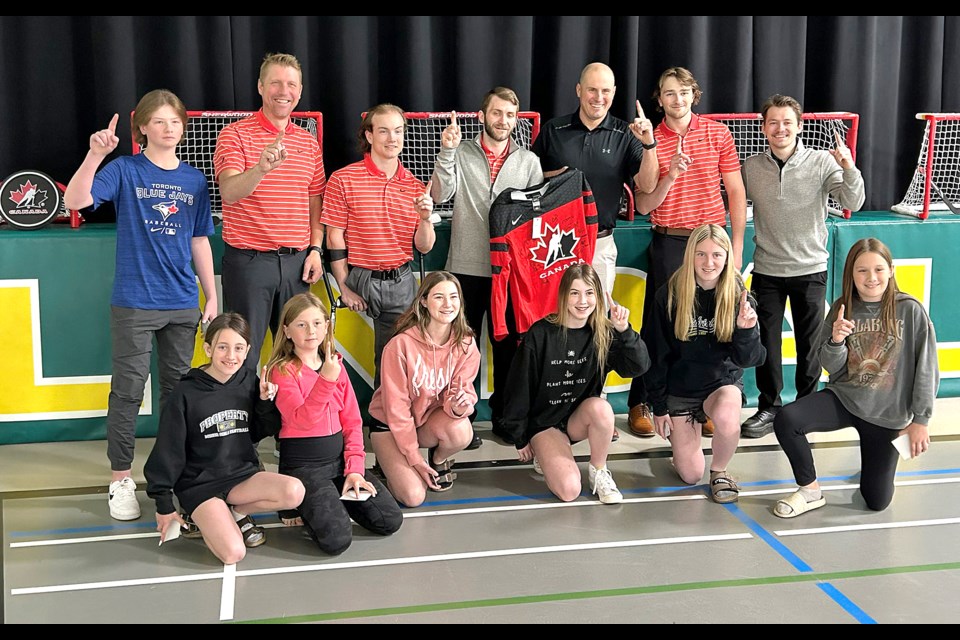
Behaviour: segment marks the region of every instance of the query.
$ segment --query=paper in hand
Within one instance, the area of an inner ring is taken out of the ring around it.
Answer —
[[[168,542],[179,538],[181,534],[181,524],[176,520],[174,520],[169,523],[160,539],[158,546],[162,545],[164,542]]]
[[[892,444],[900,454],[901,458],[905,460],[909,460],[913,457],[911,448],[911,444],[909,434],[903,434],[892,440]]]
[[[365,501],[370,498],[372,494],[370,492],[362,490],[357,494],[352,490],[350,490],[341,495],[340,500],[345,501]]]

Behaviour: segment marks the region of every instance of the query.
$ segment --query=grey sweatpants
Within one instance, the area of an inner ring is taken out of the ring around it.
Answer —
[[[181,377],[190,370],[200,315],[199,308],[172,310],[146,310],[111,306],[112,373],[107,420],[107,454],[113,471],[126,471],[131,469],[134,454],[136,421],[144,394],[144,388],[150,369],[154,337],[157,345],[160,395],[160,408]]]

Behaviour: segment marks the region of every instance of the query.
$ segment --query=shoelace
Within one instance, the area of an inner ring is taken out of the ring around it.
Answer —
[[[596,472],[594,484],[595,489],[593,493],[611,493],[618,490],[613,480],[612,475],[608,469],[601,469]]]

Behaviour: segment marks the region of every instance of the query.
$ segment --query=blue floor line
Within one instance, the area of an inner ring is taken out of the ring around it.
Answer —
[[[843,609],[862,624],[877,624],[877,622],[842,593],[833,584],[820,582],[816,585]]]
[[[44,530],[20,531],[8,531],[7,535],[14,538],[60,535],[69,535],[111,532],[122,533],[148,531],[154,531],[156,527],[155,521],[143,522],[120,523],[87,527],[79,527]],[[418,509],[482,504],[513,503],[540,500],[556,500],[552,493],[528,494],[527,495],[491,496],[451,500],[425,501]],[[623,495],[664,494],[705,490],[705,485],[680,485],[675,486],[621,489]],[[960,474],[960,467],[920,471],[906,471],[895,474],[897,478],[953,474]],[[796,481],[792,478],[739,483],[741,487],[754,487],[791,485]],[[858,475],[850,476],[828,476],[819,478],[821,483],[857,481]],[[276,515],[272,513],[254,514],[256,519],[268,519]],[[581,497],[592,497],[588,490],[581,493]]]

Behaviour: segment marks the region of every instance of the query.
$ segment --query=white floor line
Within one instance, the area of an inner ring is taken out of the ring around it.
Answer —
[[[135,539],[150,538],[159,538],[159,532],[152,532],[148,533],[94,536],[79,538],[40,540],[23,542],[12,542],[8,545],[11,549],[20,548],[63,545],[98,542],[104,542]]]
[[[458,515],[547,509],[553,509],[573,507],[590,507],[603,506],[608,508],[614,505],[606,505],[596,500],[582,501],[549,503],[530,505],[518,505],[494,507],[485,507],[429,511],[404,513],[404,519]],[[695,495],[675,496],[668,496],[645,498],[625,498],[620,504],[633,504],[661,502],[697,500],[706,500],[706,495],[702,494]]]
[[[293,566],[235,572],[237,577],[260,576],[360,568],[403,565],[474,559],[583,551],[690,543],[727,541],[752,539],[753,535],[749,533],[728,534],[618,541],[495,550],[382,559],[376,560]],[[14,596],[132,586],[138,586],[219,579],[224,576],[224,571],[216,573],[147,579],[126,580],[12,589],[9,593]]]
[[[898,522],[866,524],[814,528],[778,531],[773,532],[778,536],[784,537],[815,534],[873,530],[892,529],[960,524],[960,518],[947,518],[943,519],[934,519]]]
[[[221,591],[220,616],[220,621],[231,620],[234,618],[236,583],[236,564],[224,565],[223,576],[223,581]]]

